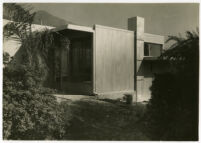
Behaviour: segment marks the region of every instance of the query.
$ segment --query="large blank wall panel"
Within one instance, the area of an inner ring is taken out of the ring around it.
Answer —
[[[95,44],[94,53],[95,59],[94,57],[95,74],[94,79],[95,85],[94,83],[95,92],[98,93],[116,92],[123,91],[134,91],[134,33],[131,31],[117,29],[103,26],[100,26],[96,25],[95,30]]]

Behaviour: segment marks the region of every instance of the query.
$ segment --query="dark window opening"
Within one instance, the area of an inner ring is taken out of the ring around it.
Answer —
[[[149,45],[146,43],[145,42],[144,49],[144,56],[149,56]]]
[[[150,56],[157,57],[161,55],[162,49],[162,44],[147,43],[145,41],[144,46],[144,56]]]

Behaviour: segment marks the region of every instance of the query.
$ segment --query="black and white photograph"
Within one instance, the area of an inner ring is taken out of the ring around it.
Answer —
[[[2,140],[7,141],[112,141],[199,141],[199,49],[199,13],[200,2],[167,3],[105,2],[56,2],[27,2],[3,1],[2,6],[2,84]]]

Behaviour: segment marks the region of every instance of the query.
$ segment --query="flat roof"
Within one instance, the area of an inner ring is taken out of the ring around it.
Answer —
[[[164,44],[165,38],[164,36],[153,34],[148,33],[144,33],[144,42],[154,43],[159,44]]]
[[[77,25],[73,24],[66,24],[68,25],[63,25],[55,28],[51,30],[55,32],[61,31],[67,29],[79,31],[94,33],[95,30],[93,30],[97,27],[106,28],[117,30],[119,30],[125,32],[129,32],[134,33],[134,31],[123,29],[106,26],[100,25],[95,24],[94,27],[90,27]]]
[[[88,32],[93,33],[94,31],[92,27],[82,26],[71,24],[66,24],[68,25],[63,25],[55,28],[51,30],[55,32],[61,31],[67,29],[79,31]]]
[[[127,32],[134,33],[134,31],[123,29],[111,27],[107,26],[99,25],[95,24],[94,27],[103,28],[108,29],[119,30],[117,31]]]

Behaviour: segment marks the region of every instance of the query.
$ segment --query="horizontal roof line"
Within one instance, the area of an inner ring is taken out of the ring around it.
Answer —
[[[134,31],[123,29],[111,27],[107,26],[99,25],[95,24],[95,27],[99,27],[109,29],[117,30],[121,31],[126,32],[134,33]]]
[[[89,32],[93,33],[94,31],[92,27],[82,26],[71,24],[66,24],[68,25],[64,25],[54,28],[55,29],[51,29],[55,32],[67,29],[76,30],[78,31]]]

